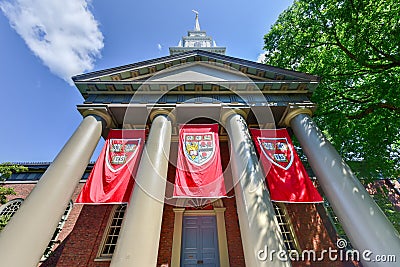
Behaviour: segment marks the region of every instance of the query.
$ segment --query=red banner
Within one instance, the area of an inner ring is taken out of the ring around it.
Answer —
[[[286,129],[250,129],[253,139],[260,156],[264,171],[266,173],[267,181],[271,196],[271,200],[279,202],[299,202],[308,203],[323,202],[322,198],[312,183],[306,171],[297,154]]]
[[[145,137],[145,130],[110,130],[109,134],[102,150],[89,176],[87,181],[77,199],[76,203],[98,204],[107,203],[128,203],[133,188],[134,179],[141,154]]]
[[[177,162],[176,175],[174,189],[174,197],[195,198],[218,198],[226,196],[226,192],[222,170],[218,133],[218,124],[200,125],[181,125],[179,135],[178,157]]]

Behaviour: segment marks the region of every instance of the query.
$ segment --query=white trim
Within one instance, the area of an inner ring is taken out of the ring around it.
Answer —
[[[13,184],[37,184],[39,180],[14,180],[12,181],[4,181],[0,183],[0,185]]]
[[[116,213],[121,207],[121,205],[114,205],[111,210],[109,216],[106,227],[104,229],[102,238],[95,257],[94,261],[111,261],[112,255],[104,254],[103,252],[107,243],[107,240],[109,236],[112,224],[115,218],[116,214]],[[124,216],[122,217],[122,221],[125,216],[126,208],[128,207],[125,207],[124,212]],[[121,212],[120,209],[119,212]]]
[[[13,211],[11,211],[8,213],[12,212],[11,218],[16,212],[17,212],[24,201],[24,199],[22,198],[16,198],[11,200],[10,200],[7,202],[1,205],[0,204],[0,215],[4,215],[2,214],[4,211],[4,210],[13,205],[15,204],[13,203],[19,203],[18,207],[19,208]]]
[[[282,236],[282,241],[283,239],[285,246],[285,248],[289,253],[294,250],[289,250],[290,249],[286,248],[286,243],[288,243],[292,242],[295,248],[293,249],[296,251],[300,253],[301,249],[296,235],[293,226],[293,224],[287,210],[286,205],[282,205],[282,203],[278,203],[280,204],[274,204],[274,207],[273,207],[275,215],[275,222],[279,231]],[[282,224],[287,225],[291,240],[286,239],[282,232],[281,227]],[[283,213],[278,215],[284,218],[282,218],[283,220],[280,224],[277,218],[279,216],[277,215],[275,210],[275,206]]]

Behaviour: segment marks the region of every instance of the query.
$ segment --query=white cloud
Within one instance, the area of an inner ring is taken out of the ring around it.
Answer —
[[[69,0],[65,1],[55,0],[16,0],[11,2],[5,1],[0,1],[0,8],[9,20],[11,26],[23,39],[27,45],[42,61],[52,72],[72,85],[71,76],[93,69],[95,59],[101,56],[100,52],[104,45],[103,40],[103,36],[98,27],[98,24],[93,15],[89,10],[87,0]]]
[[[264,53],[262,53],[258,55],[257,62],[260,63],[264,63],[265,62],[266,54]]]
[[[157,47],[160,52],[162,49],[162,45],[161,44],[157,44]]]

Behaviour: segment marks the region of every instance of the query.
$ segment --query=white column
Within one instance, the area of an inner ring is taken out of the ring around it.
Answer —
[[[307,109],[297,109],[288,114],[285,120],[286,124],[291,126],[296,137],[299,141],[320,184],[335,213],[338,217],[352,245],[362,254],[364,250],[373,252],[368,258],[374,259],[378,255],[396,255],[398,262],[383,262],[369,261],[361,257],[363,266],[398,266],[400,259],[400,236],[351,170],[335,149],[324,136],[310,117],[311,111]]]
[[[172,126],[169,118],[164,115],[158,115],[153,120],[148,138],[141,158],[136,177],[136,181],[123,222],[114,254],[110,266],[114,267],[133,266],[156,266],[160,236],[165,194],[166,183]]]
[[[220,267],[229,267],[229,256],[227,240],[225,222],[224,214],[226,209],[225,207],[215,207],[214,209],[216,218],[218,237],[219,259],[220,257]]]
[[[259,266],[291,266],[290,261],[283,261],[277,258],[278,251],[286,251],[282,236],[275,221],[275,215],[269,194],[264,183],[265,178],[258,163],[258,159],[244,118],[240,115],[233,112],[228,112],[223,116],[222,120],[229,135],[231,154],[231,162],[236,202],[242,241],[246,266],[258,267]],[[276,252],[272,258],[268,257],[264,260],[265,255],[273,250]]]
[[[174,221],[173,238],[172,250],[171,261],[171,267],[180,267],[181,251],[182,236],[183,218],[183,214],[185,210],[185,208],[175,208],[173,209],[175,217]]]
[[[36,266],[40,260],[70,200],[73,193],[83,174],[96,147],[102,132],[102,118],[96,115],[85,117],[75,132],[71,137],[46,171],[30,194],[23,203],[20,208],[0,234],[0,252],[1,266],[19,266],[23,267]]]

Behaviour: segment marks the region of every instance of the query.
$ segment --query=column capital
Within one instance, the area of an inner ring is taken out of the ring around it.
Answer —
[[[312,116],[313,113],[311,109],[307,108],[296,108],[292,109],[289,109],[289,110],[286,114],[285,118],[283,120],[283,125],[287,127],[290,127],[290,123],[293,118],[300,114],[306,114],[310,116]]]
[[[237,114],[241,116],[245,119],[247,118],[248,114],[245,110],[240,109],[236,108],[224,108],[226,109],[222,109],[221,114],[221,122],[222,124],[226,124],[228,118],[232,115]]]
[[[179,213],[183,214],[185,210],[185,208],[173,208],[174,213]]]
[[[96,117],[96,116],[99,117],[104,121],[105,125],[103,123],[103,127],[106,128],[112,128],[113,124],[113,121],[111,117],[105,109],[95,109],[89,108],[91,109],[84,110],[82,113],[83,117],[93,116]]]
[[[155,109],[151,111],[149,117],[151,122],[159,115],[164,115],[168,117],[171,121],[172,123],[176,123],[176,116],[170,111],[165,109],[161,109],[161,108],[159,109]]]
[[[223,213],[227,210],[226,209],[225,207],[217,207],[219,208],[215,207],[214,209],[215,213]]]

